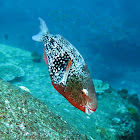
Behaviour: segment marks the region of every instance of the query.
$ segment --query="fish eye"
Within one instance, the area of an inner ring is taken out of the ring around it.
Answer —
[[[82,94],[88,96],[88,90],[87,89],[83,89],[82,92]]]
[[[80,92],[84,95],[85,95],[85,92],[84,91]]]

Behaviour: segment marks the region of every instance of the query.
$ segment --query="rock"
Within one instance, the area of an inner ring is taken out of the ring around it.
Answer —
[[[37,63],[41,62],[42,56],[40,55],[35,51],[33,53],[32,51],[31,57],[32,55],[32,60]]]
[[[41,102],[30,94],[29,93],[2,80],[0,80],[0,131],[0,135],[1,139],[31,139],[39,139],[37,140],[46,139],[75,139],[86,140],[88,136],[79,133],[75,128],[71,126],[64,120],[59,116],[58,115],[53,113],[50,108],[48,108],[46,104]]]
[[[113,123],[114,121],[114,124],[120,124],[121,123],[121,119],[119,118],[114,117],[112,120]]]
[[[27,92],[31,93],[31,92],[28,88],[23,86],[19,86],[19,88],[20,88]]]
[[[1,64],[0,67],[0,78],[1,78],[6,81],[11,81],[18,77],[22,77],[26,74],[25,73],[21,67],[8,63],[6,64]]]

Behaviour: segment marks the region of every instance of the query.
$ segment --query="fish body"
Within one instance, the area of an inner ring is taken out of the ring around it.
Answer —
[[[88,114],[88,115],[95,111],[97,107],[97,104],[96,95],[93,83],[87,66],[83,58],[76,48],[67,40],[60,35],[54,35],[50,34],[48,29],[44,21],[40,18],[39,17],[40,23],[40,33],[32,37],[33,40],[43,42],[44,46],[44,59],[46,63],[48,66],[49,73],[53,87],[62,95],[74,106],[84,112]]]

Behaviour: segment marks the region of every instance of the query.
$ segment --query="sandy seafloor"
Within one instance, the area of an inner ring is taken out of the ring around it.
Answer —
[[[103,93],[97,93],[98,104],[98,108],[96,112],[89,116],[80,111],[74,107],[62,96],[55,90],[51,84],[50,78],[48,73],[48,69],[43,59],[42,59],[40,63],[33,62],[32,57],[30,52],[13,47],[4,45],[5,44],[0,44],[0,52],[1,58],[0,65],[5,64],[12,64],[18,66],[24,70],[25,74],[23,77],[17,78],[9,82],[16,86],[23,86],[29,89],[32,95],[38,98],[39,100],[44,102],[49,105],[54,113],[58,114],[68,122],[72,126],[76,128],[80,133],[88,135],[90,139],[94,139],[98,140],[103,139],[109,140],[126,139],[134,139],[134,137],[139,137],[138,131],[139,131],[140,118],[138,104],[139,106],[139,102],[135,107],[129,96],[124,98],[123,95],[124,93],[119,94],[114,90],[110,87],[108,90]]]

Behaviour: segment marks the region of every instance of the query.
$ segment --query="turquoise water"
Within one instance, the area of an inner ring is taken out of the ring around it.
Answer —
[[[132,0],[107,0],[109,1],[97,0],[94,1],[90,0],[85,1],[75,0],[61,1],[54,0],[50,1],[46,0],[39,1],[35,0],[30,0],[30,2],[26,0],[13,1],[7,0],[8,1],[0,0],[0,44],[8,45],[11,46],[32,52],[36,51],[41,57],[43,53],[43,44],[33,41],[31,37],[38,32],[39,23],[38,16],[45,20],[49,29],[52,34],[60,34],[70,41],[78,50],[84,58],[88,66],[90,72],[93,79],[99,79],[104,82],[108,82],[112,88],[117,90],[126,89],[130,95],[136,95],[140,98],[140,47],[140,11],[139,6],[140,4],[138,0],[130,1]],[[88,130],[94,129],[95,124],[90,125],[94,118],[102,114],[93,115],[89,118],[84,116],[81,112],[72,106],[53,89],[48,74],[47,67],[42,59],[40,63],[33,62],[28,59],[32,59],[30,53],[27,58],[22,54],[16,58],[13,53],[14,58],[11,62],[12,53],[10,53],[9,62],[15,65],[20,65],[24,70],[26,75],[23,79],[10,81],[11,83],[17,86],[24,86],[30,89],[32,94],[44,102],[49,102],[55,109],[54,110],[65,118],[70,123],[74,122],[74,118],[66,117],[66,113],[68,115],[73,114],[71,115],[78,118],[76,123],[78,129],[84,133],[86,133],[93,137],[93,132]],[[107,103],[105,102],[104,98],[99,96],[99,103]],[[81,128],[78,124],[83,120],[84,124]],[[103,110],[103,107],[99,104],[99,108],[97,111]],[[0,47],[0,51],[3,53],[5,52]],[[89,129],[85,129],[87,124]],[[35,69],[32,72],[30,68]]]

